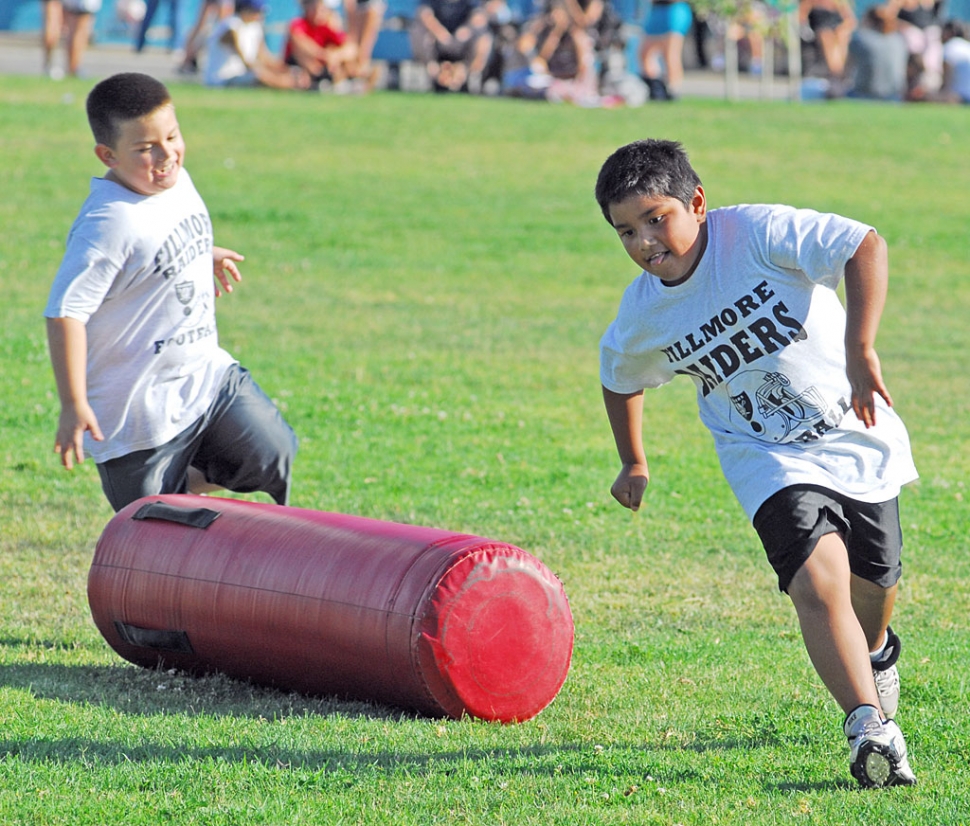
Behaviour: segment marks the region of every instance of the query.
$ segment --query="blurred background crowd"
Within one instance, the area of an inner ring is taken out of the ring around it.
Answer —
[[[34,0],[6,0],[0,15],[0,29],[37,31],[41,55],[39,68],[53,78],[83,73],[84,53],[93,40],[130,43],[132,70],[137,70],[139,52],[167,50],[183,75],[210,86],[254,86],[360,95],[377,88],[510,96],[590,106],[638,105],[647,101],[674,101],[680,96],[686,69],[756,76],[798,76],[802,97],[847,97],[897,101],[970,103],[970,0],[877,0],[864,5],[847,0],[538,0],[36,0]]]

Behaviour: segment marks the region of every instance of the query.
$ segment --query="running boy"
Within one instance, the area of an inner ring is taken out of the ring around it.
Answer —
[[[595,192],[600,208],[642,273],[626,290],[616,317],[601,341],[601,377],[607,411],[622,464],[611,494],[630,510],[638,510],[650,477],[642,437],[643,390],[685,374],[695,382],[700,416],[712,434],[724,474],[760,536],[783,591],[792,597],[808,653],[821,679],[845,713],[852,774],[863,787],[915,784],[902,733],[893,718],[897,708],[899,639],[888,627],[900,573],[901,536],[897,500],[901,486],[917,477],[905,427],[894,411],[873,346],[888,286],[887,244],[871,227],[842,217],[783,206],[745,205],[708,211],[704,189],[680,143],[647,139],[620,148],[602,165]],[[834,291],[841,280],[845,285],[845,310]]]
[[[287,503],[297,439],[272,402],[231,355],[219,347],[213,300],[240,278],[237,252],[213,246],[212,226],[205,206],[183,165],[185,147],[170,94],[162,83],[144,74],[124,73],[97,83],[87,99],[88,118],[96,141],[95,153],[108,170],[104,177],[92,179],[91,190],[68,236],[66,253],[55,278],[45,312],[50,351],[61,407],[54,448],[67,470],[88,451],[97,464],[105,494],[115,511],[140,497],[164,493],[202,492],[220,486],[236,492],[265,491],[279,504]]]

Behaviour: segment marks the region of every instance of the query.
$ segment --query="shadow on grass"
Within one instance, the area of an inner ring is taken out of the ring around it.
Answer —
[[[216,673],[198,676],[172,670],[148,669],[122,662],[108,666],[90,666],[43,663],[23,663],[0,666],[0,686],[28,691],[36,699],[85,704],[111,708],[123,713],[143,715],[173,714],[274,719],[310,714],[319,716],[366,717],[377,719],[416,719],[420,716],[408,710],[358,700],[335,697],[315,697],[253,684]]]
[[[334,697],[313,697],[261,687],[217,674],[199,677],[180,672],[144,669],[121,661],[118,665],[92,666],[39,663],[24,663],[0,666],[0,687],[24,691],[39,700],[106,707],[126,715],[148,717],[179,715],[275,720],[291,717],[313,716],[405,721],[427,719],[409,710]],[[50,738],[0,739],[0,760],[6,755],[23,761],[117,765],[128,763],[161,764],[203,761],[258,764],[270,770],[296,770],[331,773],[340,771],[362,776],[391,771],[450,772],[465,764],[501,761],[510,771],[541,775],[597,774],[604,769],[604,755],[589,744],[561,743],[508,748],[471,749],[423,754],[404,751],[337,749],[304,750],[274,743],[204,747],[157,742],[141,738],[133,744],[79,737]],[[774,733],[761,732],[754,736],[700,736],[691,743],[673,744],[614,745],[609,747],[610,771],[655,776],[666,784],[703,782],[707,773],[703,766],[686,764],[675,767],[662,755],[677,752],[683,755],[756,750],[777,745]],[[767,784],[782,792],[840,791],[854,785],[834,778],[829,781]]]
[[[291,771],[342,776],[349,786],[378,776],[397,773],[451,775],[481,772],[485,764],[502,775],[517,774],[532,776],[586,778],[603,774],[618,775],[668,787],[711,783],[710,773],[700,766],[657,766],[646,748],[630,746],[610,748],[609,760],[586,744],[546,744],[511,748],[467,749],[425,753],[401,751],[336,749],[302,750],[274,744],[243,746],[180,746],[144,740],[131,744],[77,737],[56,739],[0,740],[0,758],[15,758],[24,763],[80,764],[108,768],[121,765],[172,765],[221,763],[239,766],[257,766],[267,771]],[[765,783],[765,790],[785,793],[840,792],[856,788],[855,783],[834,778],[826,781]]]
[[[800,793],[823,792],[850,791],[857,790],[863,793],[867,790],[862,789],[855,781],[847,779],[834,779],[814,782],[783,782],[769,785],[776,791],[784,793]]]
[[[144,741],[132,745],[78,737],[56,739],[0,740],[0,755],[17,758],[26,762],[88,763],[107,766],[127,764],[169,764],[219,762],[242,765],[260,765],[268,769],[322,772],[347,772],[364,775],[393,770],[412,772],[448,772],[451,766],[498,761],[509,767],[518,766],[524,774],[580,774],[594,769],[583,759],[579,765],[567,756],[562,766],[563,754],[577,755],[590,750],[575,746],[548,745],[510,749],[474,749],[423,754],[398,751],[358,751],[338,749],[305,750],[273,745],[192,747]]]

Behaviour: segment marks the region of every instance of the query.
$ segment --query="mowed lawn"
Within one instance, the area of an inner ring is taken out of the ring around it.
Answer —
[[[572,670],[558,698],[534,720],[515,725],[423,718],[403,709],[261,689],[224,678],[142,670],[121,660],[100,637],[87,610],[86,579],[95,544],[111,514],[90,461],[68,475],[51,452],[58,410],[41,313],[71,223],[98,168],[83,111],[86,83],[3,77],[0,81],[0,394],[0,822],[15,824],[788,824],[970,824],[968,495],[970,260],[966,107],[737,103],[697,100],[611,112],[461,97],[378,94],[361,99],[172,87],[187,145],[187,166],[210,209],[218,243],[245,253],[244,282],[218,305],[221,341],[277,400],[301,439],[292,505],[474,533],[518,545],[558,573],[570,598],[576,633]],[[903,636],[901,721],[919,786],[862,793],[849,776],[841,715],[809,665],[790,604],[778,591],[756,537],[723,481],[686,380],[648,394],[645,430],[654,479],[644,509],[634,516],[610,501],[609,488],[618,466],[600,397],[596,345],[635,272],[591,197],[598,167],[615,146],[647,135],[684,141],[714,206],[738,202],[784,202],[847,214],[875,225],[890,243],[891,291],[878,342],[886,380],[911,434],[922,479],[904,492],[905,572],[893,627]]]

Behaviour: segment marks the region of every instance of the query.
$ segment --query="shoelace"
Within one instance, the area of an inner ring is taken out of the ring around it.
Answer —
[[[886,690],[893,690],[898,684],[898,678],[897,673],[891,670],[885,671],[874,671],[874,681],[880,693],[885,693]]]
[[[862,725],[862,729],[849,735],[850,742],[855,742],[858,738],[863,738],[871,734],[876,734],[881,732],[883,728],[883,724],[874,718],[868,718]]]

